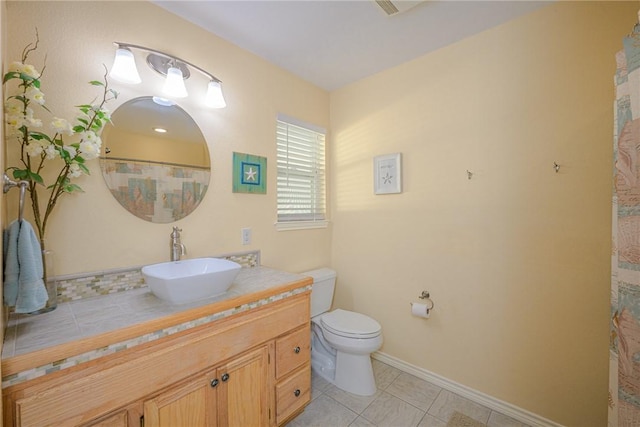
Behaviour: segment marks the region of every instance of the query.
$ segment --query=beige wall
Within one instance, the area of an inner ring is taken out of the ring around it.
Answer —
[[[40,65],[44,54],[48,55],[43,87],[49,107],[58,115],[70,118],[76,113],[71,106],[89,102],[96,94],[92,87],[82,83],[99,78],[104,74],[103,64],[111,66],[115,49],[112,43],[116,41],[142,45],[174,54],[209,71],[221,79],[228,107],[221,110],[200,108],[207,81],[196,73],[186,85],[193,95],[199,88],[203,94],[179,103],[199,124],[207,140],[212,166],[212,177],[207,196],[194,213],[175,224],[183,229],[182,237],[190,258],[251,249],[261,249],[263,264],[296,272],[329,263],[330,230],[276,232],[273,226],[276,218],[275,120],[279,112],[328,128],[329,97],[327,93],[175,16],[148,2],[7,2],[9,46],[8,59],[18,59],[24,46],[33,40],[35,27],[40,32],[41,45],[34,65]],[[55,252],[56,274],[68,274],[166,261],[169,257],[169,236],[172,224],[154,224],[143,221],[125,211],[109,193],[102,179],[98,160],[90,163],[92,175],[77,182],[86,191],[60,200],[47,230],[47,246]],[[232,155],[234,151],[268,157],[268,187],[266,195],[232,194]],[[162,80],[147,67],[142,56],[137,63],[144,82],[139,86],[111,85],[122,93],[111,109],[135,96],[152,95],[161,88]],[[252,245],[241,246],[240,231],[242,227],[252,227]],[[10,206],[10,215],[16,210]]]
[[[610,282],[612,142],[615,54],[636,21],[637,3],[561,2],[331,93],[333,225],[332,262],[339,275],[335,305],[372,315],[382,324],[385,343],[380,351],[565,425],[586,427],[606,425],[609,296]],[[403,153],[403,194],[374,196],[372,156],[397,152]],[[436,309],[427,321],[410,316],[410,303],[424,290],[430,290]],[[555,174],[554,161],[562,166]]]
[[[72,116],[72,107],[94,95],[80,83],[98,78],[112,61],[114,40],[144,45],[173,53],[214,73],[223,81],[228,107],[223,110],[204,110],[192,99],[182,105],[203,129],[212,159],[213,175],[207,197],[193,214],[179,222],[190,257],[261,248],[264,264],[295,271],[331,264],[340,274],[335,305],[372,315],[383,324],[385,341],[383,352],[563,424],[574,426],[606,426],[611,190],[611,151],[614,54],[636,20],[637,3],[559,3],[338,91],[330,95],[146,2],[7,2],[9,61],[17,57],[37,26],[42,39],[41,53],[49,53],[43,87],[49,104],[58,114]],[[56,252],[57,275],[166,261],[170,225],[147,223],[125,212],[107,191],[95,160],[90,175],[79,182],[87,193],[63,199],[49,227],[48,246]],[[332,230],[275,232],[275,216],[275,114],[280,112],[332,129],[329,146]],[[231,193],[232,151],[268,156],[268,195],[264,196]],[[403,152],[404,190],[400,195],[373,196],[372,155]],[[409,302],[428,289],[436,303],[436,311],[428,322],[409,316]],[[113,107],[135,96],[149,95],[159,82],[138,87],[118,87],[122,94]],[[253,228],[253,244],[240,246],[240,227]],[[153,77],[140,65],[146,83]],[[552,170],[553,161],[562,165],[559,174]]]
[[[7,43],[6,32],[6,3],[1,1],[0,6],[0,69],[4,70],[4,65],[6,62],[6,47]],[[6,221],[6,206],[4,194],[0,192],[0,229],[4,230]],[[2,332],[2,343],[4,340],[5,325],[7,313],[5,312],[4,305],[0,303],[0,329]],[[2,142],[0,142],[2,149],[0,149],[0,163],[4,171],[5,159],[5,148]],[[0,141],[5,141],[4,140],[4,126],[0,126]],[[3,87],[0,87],[0,99],[4,99],[4,94]],[[2,427],[4,417],[0,417],[0,427]],[[3,270],[0,266],[0,274],[3,278]],[[2,117],[4,123],[4,113],[0,113],[0,117]],[[2,404],[0,401],[0,413],[2,413]],[[3,344],[0,343],[0,353],[2,350]],[[0,290],[0,296],[4,295],[3,294],[2,290]],[[0,377],[2,374],[0,371]]]

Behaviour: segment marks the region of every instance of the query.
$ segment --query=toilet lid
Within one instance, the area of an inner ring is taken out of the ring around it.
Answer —
[[[379,335],[381,330],[381,325],[375,320],[363,314],[340,309],[324,314],[321,319],[322,325],[335,334],[348,337],[367,338],[371,338]]]

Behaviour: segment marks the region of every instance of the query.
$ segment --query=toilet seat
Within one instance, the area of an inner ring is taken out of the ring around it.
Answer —
[[[349,338],[356,338],[360,339],[375,338],[381,334],[381,325],[375,320],[363,314],[340,309],[322,315],[320,320],[322,327],[336,335]]]

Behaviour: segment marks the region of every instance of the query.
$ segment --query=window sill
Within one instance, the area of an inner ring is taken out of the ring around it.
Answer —
[[[323,221],[301,221],[279,222],[275,223],[276,230],[279,231],[302,230],[305,229],[314,229],[327,228],[329,223],[328,219]]]

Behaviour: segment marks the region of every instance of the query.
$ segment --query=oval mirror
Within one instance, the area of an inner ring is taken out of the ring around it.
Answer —
[[[111,123],[105,127],[102,134],[102,153],[100,162],[103,176],[108,188],[120,205],[139,218],[156,223],[168,223],[181,219],[190,213],[199,205],[208,188],[210,176],[210,160],[206,142],[202,133],[196,123],[183,109],[176,105],[167,106],[156,103],[152,97],[139,97],[126,102],[116,109],[111,116]]]

